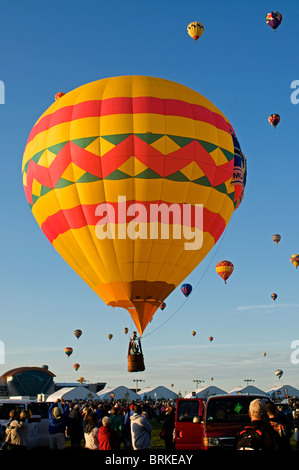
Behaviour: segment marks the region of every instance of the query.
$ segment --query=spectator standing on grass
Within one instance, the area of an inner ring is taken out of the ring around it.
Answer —
[[[151,445],[151,435],[152,427],[149,421],[146,417],[142,416],[142,409],[140,405],[134,405],[134,414],[130,417],[131,422],[131,426],[132,444],[134,450],[138,450],[149,449]]]
[[[99,450],[99,439],[98,441],[99,425],[98,427],[99,419],[98,414],[94,412],[88,415],[84,429],[85,448],[93,450]]]
[[[69,407],[62,399],[57,399],[49,408],[48,414],[49,418],[49,426],[48,428],[50,436],[50,449],[56,449],[60,450],[65,448],[65,436],[67,421],[69,414]]]
[[[119,450],[120,446],[120,440],[119,436],[116,431],[113,430],[110,425],[110,419],[108,416],[104,416],[102,420],[102,427],[99,428],[98,436],[99,446],[99,450],[111,450],[115,451]]]
[[[70,438],[71,443],[71,447],[81,447],[81,442],[83,438],[83,418],[78,405],[77,403],[69,412],[68,418],[67,421],[67,434]]]

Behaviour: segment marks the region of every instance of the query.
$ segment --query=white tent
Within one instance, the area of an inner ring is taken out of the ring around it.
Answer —
[[[48,396],[47,400],[45,401],[50,402],[55,402],[57,398],[61,398],[66,401],[79,400],[98,400],[98,396],[85,387],[81,386],[77,386],[75,387],[67,387],[60,389],[52,394]]]
[[[138,394],[124,386],[121,386],[117,387],[108,387],[96,393],[99,400],[110,400],[111,398],[111,392],[113,395],[113,399],[116,400],[126,399],[127,401],[134,400],[140,400],[140,398],[139,394]]]
[[[206,387],[201,387],[189,393],[184,397],[187,398],[207,398],[210,396],[215,395],[219,395],[228,394],[225,391],[215,386],[210,386]]]
[[[232,390],[227,393],[230,394],[237,394],[250,395],[254,394],[267,396],[266,392],[254,386],[250,385],[243,387],[239,386]]]
[[[275,386],[268,390],[266,392],[269,397],[278,398],[283,398],[290,397],[299,398],[299,390],[289,385],[283,385],[281,386]]]
[[[146,399],[159,400],[163,399],[168,400],[172,399],[173,400],[178,398],[178,395],[169,389],[163,386],[159,386],[154,388],[148,387],[144,388],[138,392],[142,400]]]

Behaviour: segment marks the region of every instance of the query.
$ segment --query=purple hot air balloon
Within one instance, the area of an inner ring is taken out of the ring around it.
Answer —
[[[266,19],[267,24],[275,31],[281,23],[282,19],[282,14],[276,11],[274,11],[267,14]]]

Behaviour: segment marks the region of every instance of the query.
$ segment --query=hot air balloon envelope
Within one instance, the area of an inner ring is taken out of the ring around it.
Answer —
[[[220,262],[216,265],[216,272],[221,276],[225,283],[225,285],[228,278],[229,278],[232,273],[234,269],[234,265],[229,261],[225,260]]]
[[[269,26],[274,30],[276,30],[281,23],[282,21],[282,14],[276,11],[275,11],[268,13],[266,16],[266,21]]]
[[[275,371],[275,375],[280,379],[283,374],[283,371],[279,369]]]
[[[277,114],[271,114],[268,119],[269,123],[275,128],[278,124],[280,121],[280,116]]]
[[[297,270],[299,263],[299,254],[295,254],[291,256],[290,259],[291,263],[296,267]]]
[[[272,237],[272,239],[275,243],[277,245],[281,239],[281,236],[278,234],[274,234]]]
[[[187,297],[189,296],[192,290],[192,286],[189,284],[184,284],[181,286],[181,290],[183,294],[184,294],[186,298]]]
[[[74,335],[79,339],[82,334],[82,331],[80,329],[76,329],[74,332]]]
[[[65,349],[65,353],[68,357],[69,356],[73,353],[73,349],[70,347],[66,347]]]
[[[103,300],[109,306],[128,309],[140,336],[161,304],[170,294],[195,269],[217,242],[242,198],[246,177],[246,163],[244,154],[240,160],[240,151],[235,157],[234,130],[226,117],[208,100],[198,93],[180,84],[155,77],[137,76],[107,78],[89,83],[67,93],[51,105],[38,120],[30,133],[24,153],[22,171],[25,194],[33,214],[46,237],[62,257]],[[193,232],[194,239],[178,237],[174,230],[178,225]],[[237,181],[234,180],[235,166],[242,169]],[[202,204],[202,218],[198,216],[197,204]],[[176,209],[172,216],[170,209],[174,204]],[[184,207],[189,215],[184,220]]]
[[[276,293],[272,293],[271,296],[274,301],[276,300],[277,296],[277,294]]]
[[[204,30],[204,26],[201,23],[197,22],[191,22],[187,27],[187,31],[190,36],[197,42],[198,38],[202,35]]]

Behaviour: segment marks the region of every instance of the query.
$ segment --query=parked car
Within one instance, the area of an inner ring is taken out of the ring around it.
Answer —
[[[43,402],[37,402],[29,400],[0,399],[0,424],[6,427],[9,420],[9,415],[10,411],[15,410],[19,412],[24,409],[28,412],[28,421],[30,428],[28,448],[30,449],[42,446],[49,446],[48,420],[48,413],[49,403]]]
[[[209,397],[205,405],[203,399],[192,398],[188,399],[178,399],[177,402],[175,422],[175,446],[177,450],[198,450],[221,449],[233,449],[236,434],[243,427],[251,421],[248,412],[250,402],[257,398],[262,399],[268,402],[270,399],[262,395],[244,395],[240,394],[232,395],[226,395],[218,395]]]

